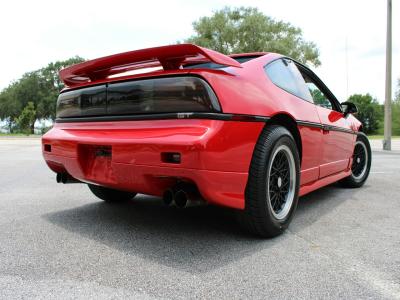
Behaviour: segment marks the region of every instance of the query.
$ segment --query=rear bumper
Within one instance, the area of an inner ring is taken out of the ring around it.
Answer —
[[[255,144],[264,124],[259,122],[243,122],[212,120],[153,120],[151,121],[135,121],[80,123],[57,123],[43,138],[43,155],[49,167],[56,172],[65,172],[82,181],[134,192],[160,196],[167,189],[173,186],[178,179],[195,183],[203,197],[210,203],[241,209],[244,209],[244,194],[247,182],[249,167]],[[181,163],[163,162],[162,153],[180,153]],[[102,147],[110,148],[110,156],[99,155],[97,150]]]

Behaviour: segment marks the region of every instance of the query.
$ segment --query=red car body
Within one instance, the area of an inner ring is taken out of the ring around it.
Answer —
[[[116,82],[179,76],[196,76],[207,82],[214,92],[222,110],[217,113],[183,113],[160,115],[89,117],[57,119],[52,129],[43,136],[43,155],[49,167],[56,173],[66,173],[80,181],[125,191],[161,196],[179,180],[190,182],[196,185],[202,197],[209,203],[239,209],[245,209],[245,192],[248,181],[249,169],[256,143],[264,127],[270,124],[283,124],[293,133],[300,155],[301,165],[299,194],[303,195],[321,187],[351,175],[352,157],[357,135],[362,124],[350,114],[346,115],[341,111],[328,109],[297,97],[274,84],[265,72],[265,66],[283,56],[272,53],[253,53],[228,56],[189,44],[183,44],[133,51],[85,62],[62,70],[60,76],[67,86],[63,92],[104,84],[108,85]],[[162,66],[162,69],[146,73],[126,75],[129,71]],[[179,163],[164,158],[177,153],[181,155]],[[208,61],[223,67],[217,69],[200,66]],[[252,58],[239,64],[240,58]],[[96,155],[102,150],[108,155]],[[184,68],[192,64],[195,68]]]

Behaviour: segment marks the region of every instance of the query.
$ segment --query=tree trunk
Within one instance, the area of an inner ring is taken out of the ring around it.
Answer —
[[[13,133],[13,125],[12,127],[13,124],[11,120],[11,118],[9,118],[8,122],[7,120],[9,131],[9,133]]]
[[[34,127],[36,119],[31,125],[30,128],[30,133],[33,134],[34,134]]]

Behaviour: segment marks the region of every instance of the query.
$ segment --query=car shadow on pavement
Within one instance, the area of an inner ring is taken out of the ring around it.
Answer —
[[[104,244],[130,255],[136,255],[170,267],[176,268],[191,273],[202,273],[218,268],[270,247],[277,246],[286,239],[290,239],[291,235],[287,233],[277,238],[264,240],[243,232],[237,223],[234,212],[230,210],[211,206],[189,208],[184,210],[163,206],[161,199],[154,197],[139,195],[132,201],[120,204],[109,204],[101,202],[97,202],[74,208],[44,215],[44,219],[67,230]],[[290,229],[297,232],[302,230],[323,214],[328,212],[342,202],[331,198],[337,195],[338,187],[328,187],[301,198],[297,213]]]
[[[335,208],[347,201],[351,201],[355,194],[361,191],[360,189],[350,189],[341,187],[339,183],[336,183],[322,188],[300,198],[295,217],[289,228],[290,232],[295,233],[299,233],[322,218],[326,214],[332,213]],[[369,186],[367,183],[365,187]]]

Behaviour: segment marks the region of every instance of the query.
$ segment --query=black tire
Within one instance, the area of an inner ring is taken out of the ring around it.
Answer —
[[[366,181],[369,175],[370,171],[372,158],[371,153],[371,149],[369,141],[366,135],[360,132],[358,134],[353,155],[352,174],[345,178],[340,181],[341,185],[348,188],[358,188],[362,186]]]
[[[300,180],[300,162],[298,150],[295,142],[290,132],[285,127],[274,125],[267,125],[261,134],[255,148],[251,162],[245,196],[245,210],[239,213],[239,220],[242,226],[247,230],[252,233],[262,237],[274,237],[284,232],[291,222],[297,206]],[[285,158],[279,158],[280,162],[287,160],[288,171],[283,173],[276,171],[278,155],[287,157]],[[283,201],[281,194],[287,200],[282,204],[278,204],[278,208],[282,208],[281,212],[275,207],[276,201]],[[286,196],[284,191],[288,178],[285,174],[289,173],[289,185]],[[285,210],[285,215],[278,215]],[[279,176],[275,183],[276,176]]]
[[[115,203],[122,202],[130,200],[136,196],[136,193],[127,192],[108,188],[101,186],[94,185],[90,184],[88,184],[88,186],[92,193],[99,198],[109,203]]]

